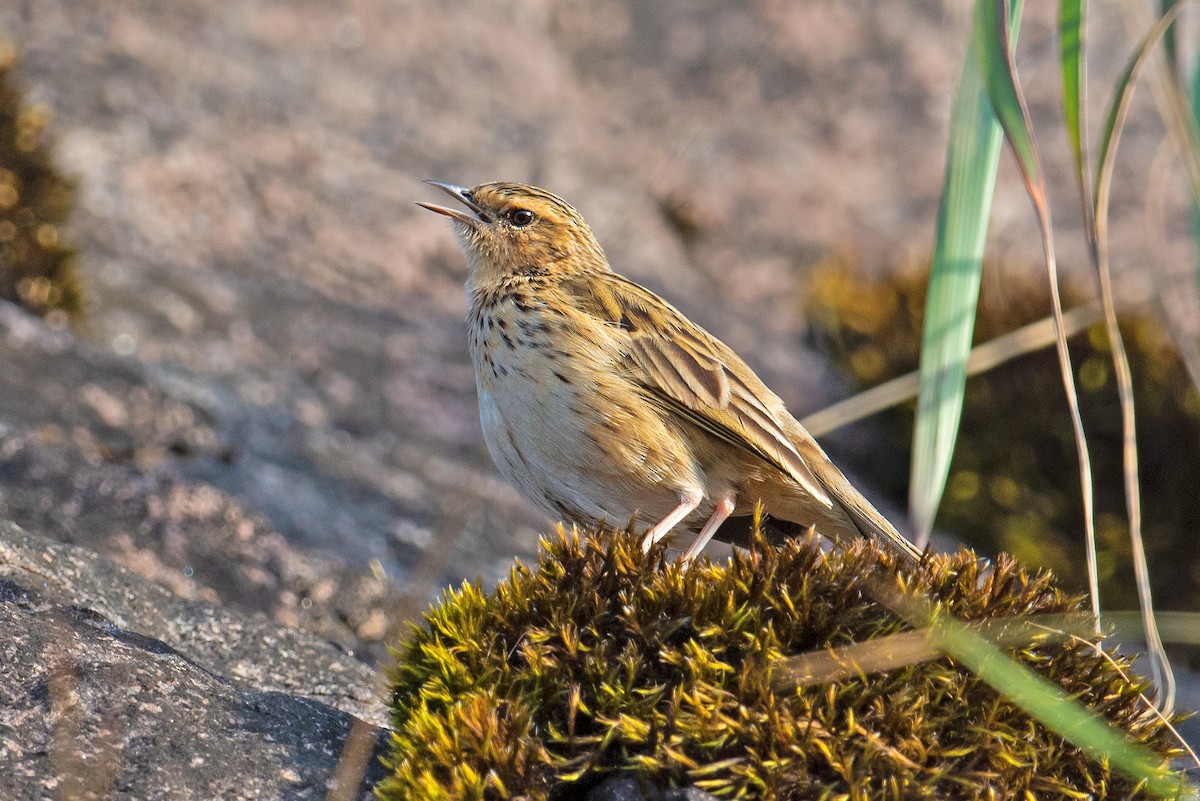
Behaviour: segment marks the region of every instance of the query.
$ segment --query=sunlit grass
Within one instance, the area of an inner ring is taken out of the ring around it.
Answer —
[[[964,168],[953,158],[962,136],[999,124],[1029,194],[1041,234],[1055,323],[1058,360],[1077,450],[1091,602],[1098,627],[1101,615],[1091,459],[1067,344],[1057,275],[1055,231],[1050,215],[1038,143],[1023,96],[1014,56],[1021,6],[1020,0],[977,0],[974,24],[951,126],[951,143],[927,306],[921,360],[921,384],[914,429],[910,508],[918,537],[926,537],[945,489],[962,406],[966,359],[977,300],[979,260],[962,263],[943,258],[942,243],[959,231],[986,232],[987,205],[977,197],[995,179],[996,161],[983,159]],[[1158,696],[1167,710],[1174,702],[1174,680],[1152,617],[1153,606],[1143,543],[1135,412],[1131,371],[1116,317],[1107,245],[1109,197],[1116,150],[1132,93],[1145,61],[1159,46],[1186,3],[1163,1],[1159,19],[1131,49],[1128,66],[1115,85],[1100,137],[1099,158],[1094,168],[1088,159],[1087,105],[1086,0],[1061,0],[1059,7],[1059,43],[1063,88],[1063,116],[1072,150],[1089,254],[1098,279],[1124,431],[1123,464],[1125,502],[1138,589]],[[1165,116],[1175,136],[1195,194],[1200,197],[1200,171],[1195,132],[1196,108],[1187,108],[1186,94],[1174,91]],[[991,120],[957,113],[964,98],[986,93]],[[965,184],[973,187],[974,204],[950,204]],[[1172,39],[1166,46],[1178,68],[1177,50]],[[960,219],[945,212],[956,208],[966,212]],[[1182,83],[1172,74],[1167,87]]]

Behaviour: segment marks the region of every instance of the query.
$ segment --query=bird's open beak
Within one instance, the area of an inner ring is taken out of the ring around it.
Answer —
[[[425,182],[442,190],[463,204],[477,216],[472,216],[457,210],[430,203],[417,201],[417,205],[434,212],[451,218],[472,228],[477,228],[482,223],[491,222],[491,217],[484,209],[471,199],[470,189],[449,183],[427,179]]]

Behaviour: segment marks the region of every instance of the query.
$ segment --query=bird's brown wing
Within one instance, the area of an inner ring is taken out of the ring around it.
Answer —
[[[921,552],[860,494],[831,461],[811,435],[788,412],[782,402],[732,350],[652,292],[613,272],[580,281],[568,291],[586,306],[584,310],[623,330],[628,336],[627,368],[653,399],[722,440],[768,461],[789,476],[827,508],[840,507],[863,535],[879,541],[909,560],[919,561]]]
[[[832,509],[834,501],[790,439],[780,415],[791,420],[782,403],[735,353],[652,292],[616,274],[606,272],[601,280],[580,281],[578,287],[571,287],[571,295],[586,304],[584,310],[623,330],[629,336],[626,366],[632,378],[644,386],[651,398],[722,440],[768,461],[796,481],[818,502]]]

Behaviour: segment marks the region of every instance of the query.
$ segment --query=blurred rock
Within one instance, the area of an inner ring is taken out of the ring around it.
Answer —
[[[371,550],[352,539],[319,550],[311,543],[289,541],[262,516],[217,487],[180,471],[215,472],[230,459],[254,464],[262,474],[272,470],[271,460],[288,461],[293,471],[319,476],[322,472],[310,454],[293,449],[294,442],[258,432],[259,421],[242,416],[237,425],[256,434],[253,441],[242,442],[238,455],[226,456],[232,435],[220,418],[240,413],[235,400],[203,406],[153,369],[129,359],[101,352],[8,305],[0,305],[0,348],[6,363],[0,382],[0,514],[63,541],[93,548],[182,596],[265,613],[280,624],[305,627],[374,663],[384,654],[386,635],[423,605],[429,590],[416,575],[417,597],[406,595],[380,570],[376,575],[365,569]],[[344,509],[327,502],[325,515],[309,510],[314,532],[338,516],[350,530],[372,512],[371,493],[359,486],[359,505],[347,500]],[[300,506],[303,493],[289,482],[279,489],[279,502],[291,497]],[[337,477],[308,482],[336,496]],[[271,454],[259,454],[256,443],[265,443]],[[443,579],[440,572],[425,580],[426,584]],[[420,554],[416,546],[408,544],[407,554]]]
[[[49,0],[0,6],[0,33],[22,49],[30,100],[49,106],[63,166],[79,177],[82,206],[70,228],[88,284],[92,351],[68,346],[62,360],[48,360],[35,343],[12,356],[37,386],[22,392],[15,377],[0,399],[0,422],[24,436],[61,417],[49,433],[93,460],[150,466],[211,488],[288,540],[365,572],[373,560],[423,602],[448,580],[503,575],[515,554],[530,554],[546,522],[498,478],[481,442],[462,317],[465,265],[445,221],[414,207],[427,176],[469,183],[499,178],[537,182],[561,193],[585,212],[617,268],[649,284],[743,353],[799,415],[845,393],[818,356],[801,348],[799,302],[805,266],[830,248],[855,248],[868,261],[929,250],[942,171],[949,102],[970,20],[946,0],[787,3],[477,2],[435,7],[410,0],[358,0],[346,6],[245,0],[190,6]],[[1036,115],[1056,125],[1053,48],[1037,46],[1053,28],[1053,9],[1029,8],[1022,64]],[[1024,190],[1007,172],[999,184],[993,238],[1014,255],[1036,256]],[[1153,152],[1160,129],[1153,114],[1135,114],[1121,146],[1132,159]],[[1074,201],[1067,154],[1048,154],[1047,170],[1066,203]],[[1123,30],[1099,20],[1090,35],[1098,53],[1120,53]],[[1093,65],[1096,81],[1120,70],[1117,59]],[[1143,235],[1140,216],[1117,239]],[[1071,262],[1068,227],[1061,260]]]

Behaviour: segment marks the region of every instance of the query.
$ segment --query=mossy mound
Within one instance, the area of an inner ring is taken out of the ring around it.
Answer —
[[[82,312],[82,290],[76,267],[76,251],[64,244],[61,228],[66,221],[74,204],[74,184],[58,172],[53,162],[48,126],[51,113],[43,106],[26,106],[12,75],[16,61],[15,50],[0,38],[0,298],[18,303],[33,313],[44,316],[57,313],[76,320]]]
[[[897,574],[891,559],[866,542],[825,554],[815,541],[798,541],[776,548],[762,543],[722,564],[702,561],[683,573],[659,550],[644,558],[635,536],[602,532],[584,539],[559,533],[533,569],[518,565],[491,595],[470,584],[449,592],[401,650],[391,674],[394,735],[389,778],[378,788],[381,799],[572,799],[612,771],[631,771],[657,787],[693,785],[725,797],[754,799],[1035,798],[1138,798],[1137,787],[1051,732],[948,657],[790,690],[774,687],[776,658],[857,643],[905,630],[908,625],[873,598],[895,591],[916,592],[965,621],[1079,610],[1079,599],[1061,594],[1046,573],[1030,577],[1006,557],[987,569],[970,552],[932,559],[914,575]],[[1120,655],[1110,664],[1081,640],[1065,644],[1036,643],[1016,650],[1015,657],[1162,755],[1171,753],[1169,734],[1146,711],[1138,690],[1119,674],[1130,662]]]
[[[1080,496],[1077,453],[1055,352],[1050,348],[1017,358],[967,381],[960,431],[937,524],[984,553],[1011,552],[1023,563],[1051,569],[1068,588],[1086,588],[1083,510]],[[1200,609],[1200,556],[1192,534],[1200,525],[1200,498],[1193,478],[1200,473],[1200,396],[1162,325],[1149,314],[1123,316],[1121,328],[1131,363],[1137,417],[1144,535],[1157,606],[1167,609]],[[862,389],[917,368],[929,266],[915,263],[873,278],[851,257],[836,257],[813,268],[807,312],[811,333],[838,367]],[[1121,416],[1105,328],[1099,322],[1069,340],[1093,467],[1101,596],[1108,609],[1137,608],[1124,501]],[[975,343],[987,341],[1051,314],[1044,270],[987,265],[975,328]],[[879,414],[890,435],[897,458],[846,463],[854,472],[901,503],[906,499],[914,407],[912,403]],[[1093,299],[1094,291],[1066,286],[1064,305],[1072,307]]]

